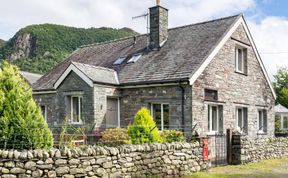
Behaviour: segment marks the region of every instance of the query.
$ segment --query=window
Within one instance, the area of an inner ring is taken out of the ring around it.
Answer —
[[[223,106],[217,105],[208,105],[208,129],[210,133],[216,133],[223,132]]]
[[[248,127],[247,123],[248,117],[247,108],[243,107],[237,107],[236,110],[236,128],[241,132],[247,133],[247,125]]]
[[[267,111],[262,109],[260,110],[258,110],[258,132],[263,133],[267,131]]]
[[[236,67],[235,65],[236,69],[236,72],[244,73],[247,74],[247,50],[246,48],[242,48],[236,47],[235,50],[235,55]]]
[[[112,64],[117,65],[118,65],[122,64],[125,59],[125,57],[121,57],[121,56]]]
[[[154,103],[152,104],[151,105],[151,112],[152,116],[154,119],[159,130],[169,129],[169,105],[167,104],[159,104]]]
[[[135,63],[136,62],[141,58],[142,54],[136,54],[134,55],[129,59],[127,63]]]
[[[204,90],[205,96],[205,100],[212,101],[217,101],[218,99],[218,91],[216,90],[206,89]]]
[[[82,97],[80,96],[68,96],[68,108],[67,106],[68,111],[68,115],[70,118],[71,123],[76,124],[81,124],[82,122],[81,118],[82,116]]]
[[[281,120],[281,125],[282,129],[288,129],[288,115],[282,115]]]
[[[47,107],[44,105],[40,105],[41,111],[43,116],[46,121],[47,121]]]

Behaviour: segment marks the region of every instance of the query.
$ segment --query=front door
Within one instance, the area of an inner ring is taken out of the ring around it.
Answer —
[[[114,128],[119,126],[118,113],[119,112],[118,109],[118,98],[107,98],[107,103],[106,120],[106,128]]]

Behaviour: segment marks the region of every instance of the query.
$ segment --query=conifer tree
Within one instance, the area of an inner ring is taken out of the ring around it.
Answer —
[[[0,148],[11,149],[11,148],[20,149],[24,149],[49,148],[53,146],[53,139],[52,134],[43,116],[42,115],[40,107],[36,104],[32,97],[32,90],[26,81],[20,76],[18,68],[12,65],[7,62],[3,62],[0,68]]]
[[[128,133],[130,137],[133,144],[148,143],[161,142],[161,138],[157,127],[156,126],[155,122],[151,116],[149,111],[147,108],[143,107],[135,115],[133,124],[128,127]]]

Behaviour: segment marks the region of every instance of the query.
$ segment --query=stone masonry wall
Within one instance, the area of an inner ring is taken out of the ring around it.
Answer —
[[[252,162],[256,162],[265,159],[281,158],[285,156],[288,156],[288,139],[287,137],[277,138],[271,138],[253,139],[245,137],[234,136],[233,138],[232,153],[232,158],[233,164],[240,164]]]
[[[173,86],[169,86],[149,87],[138,88],[122,89],[121,96],[121,113],[120,111],[121,117],[121,126],[126,126],[133,120],[134,116],[141,107],[146,107],[150,109],[152,103],[162,103],[169,104],[169,113],[170,117],[169,120],[169,124],[171,129],[177,129],[182,128],[182,120],[181,116],[182,112],[181,104],[182,100],[181,89],[177,84]],[[191,99],[192,96],[191,91],[191,85],[183,85],[185,91],[184,104],[185,128],[185,134],[190,134],[192,126]]]
[[[143,177],[155,175],[161,177],[179,177],[179,176],[205,169],[208,167],[208,162],[204,162],[202,156],[202,148],[197,141],[194,143],[180,143],[139,145],[125,145],[117,147],[109,147],[91,146],[84,148],[66,149],[60,150],[56,149],[46,150],[37,150],[21,151],[21,152],[14,150],[0,150],[0,178],[11,178],[46,177],[62,177],[66,178],[83,177]]]
[[[192,91],[193,95],[192,102],[193,125],[197,124],[196,130],[200,135],[204,136],[208,134],[208,105],[212,104],[223,105],[223,124],[224,122],[223,130],[230,129],[236,129],[236,107],[248,107],[248,133],[249,137],[270,137],[274,135],[274,99],[271,91],[262,71],[259,63],[251,46],[243,27],[239,26],[237,30],[232,35],[220,50],[211,62],[200,76],[195,82],[192,87]],[[235,48],[238,44],[247,46],[247,75],[235,72]],[[267,109],[267,134],[258,134],[257,121],[258,109]],[[204,95],[204,88],[216,90],[218,91],[218,102],[210,102],[205,100]]]

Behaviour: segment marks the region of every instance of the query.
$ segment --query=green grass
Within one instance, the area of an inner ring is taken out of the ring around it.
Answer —
[[[214,177],[221,178],[241,178],[245,177],[250,178],[269,178],[288,177],[288,158],[285,158],[281,159],[277,159],[267,160],[261,161],[257,163],[251,163],[244,165],[237,165],[229,166],[217,167],[209,169],[207,172],[200,172],[192,174],[188,176],[185,177],[188,178],[216,178]]]

